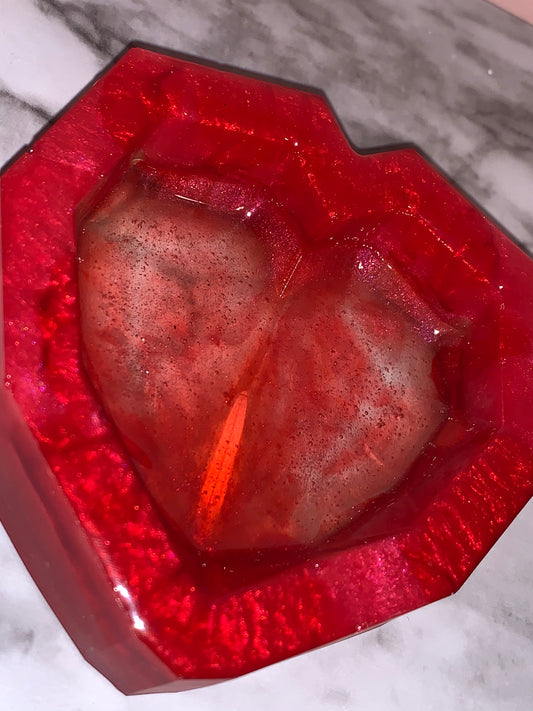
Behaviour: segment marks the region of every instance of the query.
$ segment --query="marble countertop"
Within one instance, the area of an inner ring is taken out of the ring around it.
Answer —
[[[414,143],[515,239],[533,254],[533,27],[482,0],[337,0],[326,3],[319,0],[116,0],[113,4],[100,0],[3,0],[0,40],[0,165],[7,161],[130,42],[139,41],[267,75],[316,87],[325,92],[354,146],[364,149],[397,143]],[[297,709],[402,711],[437,710],[529,711],[533,697],[533,569],[530,542],[533,537],[533,503],[529,504],[455,596],[395,620],[380,628],[223,684],[178,695],[125,698],[83,660],[25,571],[3,530],[0,534],[0,706],[3,710],[36,709],[51,711],[205,709]]]

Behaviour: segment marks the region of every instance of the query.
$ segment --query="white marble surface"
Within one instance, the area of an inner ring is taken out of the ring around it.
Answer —
[[[364,148],[398,142],[414,142],[515,238],[533,252],[533,27],[480,0],[296,0],[116,0],[113,4],[103,0],[0,0],[0,165],[7,161],[129,42],[139,40],[211,60],[318,87],[326,92],[354,145]],[[529,711],[533,705],[533,571],[530,542],[533,537],[533,507],[530,503],[456,595],[367,633],[224,684],[179,695],[125,698],[85,663],[37,591],[2,530],[0,537],[0,706],[3,711],[34,709],[45,711],[212,709],[244,710],[291,709],[414,711],[442,710]]]

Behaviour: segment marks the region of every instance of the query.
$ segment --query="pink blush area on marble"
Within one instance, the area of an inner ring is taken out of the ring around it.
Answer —
[[[513,14],[529,23],[533,24],[533,4],[532,0],[487,0],[490,2]]]

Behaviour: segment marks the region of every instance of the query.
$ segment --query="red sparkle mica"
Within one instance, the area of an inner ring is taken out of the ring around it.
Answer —
[[[134,48],[93,86],[2,176],[2,237],[5,361],[0,440],[0,512],[6,528],[39,587],[85,657],[125,693],[187,689],[232,677],[368,628],[456,591],[533,492],[533,263],[412,149],[360,156],[348,144],[324,100],[315,95]]]

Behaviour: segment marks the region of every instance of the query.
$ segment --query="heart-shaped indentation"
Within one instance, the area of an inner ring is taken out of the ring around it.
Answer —
[[[81,325],[88,371],[98,393],[151,493],[179,529],[200,548],[214,550],[265,548],[322,541],[349,523],[366,502],[398,484],[444,418],[444,410],[431,375],[435,347],[421,337],[413,318],[380,289],[373,289],[352,245],[294,252],[292,266],[281,279],[277,251],[285,249],[278,239],[265,240],[246,223],[246,213],[225,214],[189,199],[163,197],[126,179],[84,224],[79,240]],[[387,264],[395,290],[402,279]]]

